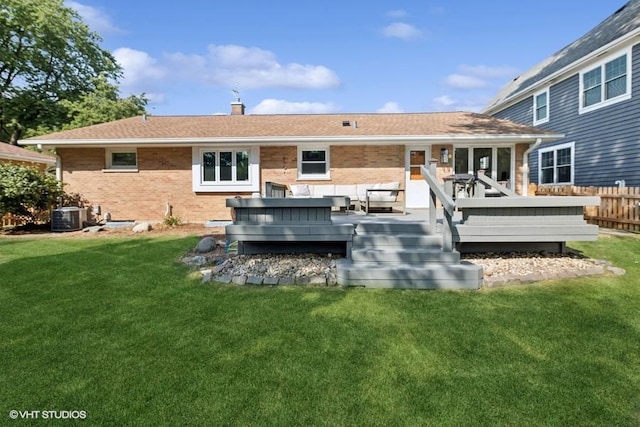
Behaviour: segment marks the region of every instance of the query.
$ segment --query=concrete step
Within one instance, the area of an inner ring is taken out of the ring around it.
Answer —
[[[410,264],[424,264],[428,263],[447,264],[456,264],[460,262],[460,253],[456,251],[449,252],[445,252],[438,248],[413,248],[387,247],[385,248],[361,248],[353,249],[351,259],[354,264],[363,265],[369,265]]]
[[[353,248],[384,248],[388,247],[411,248],[442,248],[442,236],[438,235],[412,234],[399,234],[358,234],[353,236]]]
[[[433,228],[426,222],[399,221],[393,222],[384,222],[362,222],[356,225],[356,234],[362,235],[367,234],[417,234],[421,235],[430,234],[434,234]]]
[[[343,286],[362,286],[370,288],[428,289],[479,289],[482,284],[483,267],[466,262],[458,264],[429,264],[422,266],[400,265],[385,266],[357,265],[345,260],[341,260],[337,264],[337,275],[338,283]]]

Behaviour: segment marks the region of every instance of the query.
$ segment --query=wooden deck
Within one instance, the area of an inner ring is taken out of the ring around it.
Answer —
[[[543,250],[555,252],[564,252],[566,241],[589,241],[596,240],[598,236],[598,227],[587,223],[584,218],[584,206],[599,205],[599,198],[595,197],[502,197],[498,198],[468,198],[456,200],[456,207],[461,213],[461,221],[454,226],[453,238],[458,250],[466,252],[508,251],[520,251]]]
[[[226,205],[234,209],[234,223],[226,226],[226,236],[229,241],[238,241],[238,254],[265,253],[307,252],[340,253],[350,256],[354,228],[353,224],[334,224],[331,217],[331,211],[336,202],[333,198],[312,198],[306,199],[284,198],[266,198],[262,199],[227,199]]]
[[[321,253],[343,253],[347,258],[338,265],[338,282],[345,286],[354,286],[435,289],[478,289],[482,283],[482,268],[461,261],[460,252],[564,251],[567,241],[598,239],[598,227],[584,221],[584,206],[599,205],[599,197],[521,197],[483,176],[479,185],[490,185],[501,197],[481,197],[485,194],[484,187],[476,188],[473,194],[479,197],[453,199],[435,177],[435,167],[432,172],[423,167],[422,173],[429,186],[430,209],[419,219],[410,213],[399,217],[350,214],[342,214],[332,217],[332,207],[344,205],[344,201],[333,198],[294,198],[276,197],[257,199],[227,199],[227,206],[233,209],[234,224],[226,226],[227,239],[238,242],[239,254],[312,252]]]

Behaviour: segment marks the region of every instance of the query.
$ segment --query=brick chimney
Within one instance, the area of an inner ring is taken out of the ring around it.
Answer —
[[[231,115],[244,115],[245,113],[245,106],[239,99],[231,103]]]

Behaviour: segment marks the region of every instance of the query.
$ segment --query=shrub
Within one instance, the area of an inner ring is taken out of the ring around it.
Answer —
[[[166,215],[164,219],[163,224],[167,226],[173,227],[174,226],[178,226],[182,224],[182,222],[180,218],[172,215]]]
[[[12,214],[26,219],[32,223],[49,211],[59,198],[64,194],[61,183],[52,175],[42,172],[36,168],[23,165],[3,163],[0,167],[0,216],[7,214]]]

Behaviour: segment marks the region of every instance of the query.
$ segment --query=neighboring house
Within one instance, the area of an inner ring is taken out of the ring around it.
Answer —
[[[565,137],[552,143],[545,143],[532,152],[530,162],[532,182],[542,185],[613,186],[623,179],[627,186],[640,186],[640,0],[632,0],[582,37],[516,78],[501,91],[485,110],[486,114],[564,134]]]
[[[43,154],[5,143],[0,142],[0,163],[11,163],[27,165],[36,167],[43,171],[56,165],[56,158],[52,156]]]
[[[290,115],[244,115],[244,104],[233,102],[231,116],[141,116],[32,138],[19,142],[57,150],[59,174],[67,191],[79,193],[93,205],[100,205],[103,213],[110,212],[113,219],[161,220],[169,203],[173,208],[173,214],[184,221],[193,222],[230,218],[230,210],[225,206],[226,198],[249,197],[264,193],[265,183],[270,181],[288,185],[303,183],[314,184],[352,184],[378,182],[398,182],[405,189],[407,207],[428,207],[428,188],[420,173],[420,165],[428,164],[431,158],[437,158],[439,176],[480,169],[521,192],[523,163],[530,145],[562,137],[553,133],[476,113],[356,114]]]

